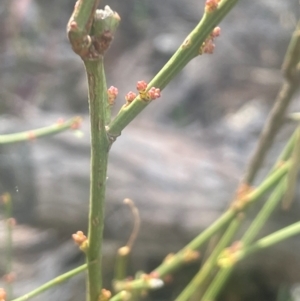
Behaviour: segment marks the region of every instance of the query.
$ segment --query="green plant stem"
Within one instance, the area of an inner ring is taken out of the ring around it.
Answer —
[[[228,266],[230,267],[223,268],[220,270],[214,279],[201,299],[201,301],[214,301],[223,287],[225,285],[224,284],[230,276],[233,269],[233,267],[232,266]]]
[[[201,269],[183,291],[176,299],[176,301],[185,301],[190,299],[201,286],[207,278],[212,272],[217,260],[219,255],[225,247],[229,245],[239,226],[240,226],[241,220],[237,217],[230,225],[213,251],[212,253]]]
[[[84,264],[70,271],[59,276],[44,284],[38,288],[34,290],[29,293],[15,299],[11,300],[12,301],[24,301],[34,297],[46,291],[47,290],[57,286],[57,285],[61,284],[69,279],[82,272],[87,269],[87,264]]]
[[[288,141],[283,150],[278,157],[276,162],[270,171],[268,175],[269,175],[273,172],[279,167],[286,161],[289,159],[293,151],[297,138],[298,132],[297,134],[298,129],[296,129],[291,136]]]
[[[82,58],[86,57],[87,59],[89,53],[89,49],[91,45],[91,39],[89,35],[91,30],[93,20],[95,12],[101,0],[78,0],[74,8],[74,10],[67,25],[67,29],[68,37],[73,48],[74,52],[81,56]]]
[[[289,171],[287,177],[287,188],[282,203],[282,207],[284,210],[288,210],[291,206],[295,193],[297,182],[298,174],[300,163],[300,125],[296,130],[296,139],[293,151],[291,155],[291,158],[292,166]]]
[[[243,245],[247,245],[253,242],[253,241],[257,235],[269,218],[281,199],[286,189],[287,184],[287,180],[285,176],[278,184],[273,192],[251,224],[250,226],[243,236],[242,241]]]
[[[225,227],[228,223],[232,221],[236,215],[246,209],[248,205],[256,201],[260,198],[266,193],[273,187],[277,185],[280,180],[286,175],[289,169],[291,164],[290,162],[286,162],[267,178],[265,180],[260,186],[248,195],[244,201],[242,201],[243,205],[239,210],[234,209],[234,207],[230,208],[214,223],[200,234],[185,247],[176,254],[174,256],[171,261],[168,260],[164,262],[157,268],[151,273],[155,275],[160,278],[164,278],[166,275],[170,274],[179,268],[185,263],[187,262],[185,252],[192,251],[196,250],[213,235],[219,230]],[[120,292],[113,297],[119,300],[120,296],[119,297]],[[133,286],[136,280],[134,280],[131,282]],[[235,221],[233,224],[237,223]]]
[[[217,10],[211,13],[205,13],[199,23],[189,35],[175,53],[161,70],[152,80],[149,84],[147,89],[153,87],[160,88],[162,91],[170,81],[194,58],[199,54],[199,50],[205,40],[215,27],[225,16],[239,0],[224,0],[221,1]],[[108,135],[114,138],[118,137],[123,129],[150,103],[148,102],[142,101],[139,95],[130,105],[122,108],[114,120],[110,124],[108,128]]]
[[[75,126],[76,128],[80,125],[81,121],[81,117],[75,117],[65,122],[55,124],[50,126],[28,131],[12,134],[0,135],[0,144],[6,144],[19,142],[33,140],[44,137],[57,134],[58,133],[65,131]]]
[[[268,248],[293,236],[298,235],[300,234],[300,222],[298,222],[293,224],[267,236],[261,239],[249,246],[244,248],[237,252],[237,258],[236,256],[237,261],[239,261],[254,253],[263,249]]]
[[[10,274],[11,276],[12,271],[13,255],[13,245],[12,247],[13,240],[12,233],[13,235],[13,230],[12,209],[12,201],[11,196],[9,193],[5,193],[2,197],[4,205],[5,216],[6,222],[6,243],[5,245],[6,259],[5,274],[8,278]],[[6,284],[6,288],[7,298],[10,300],[13,294],[12,282],[7,280]]]
[[[246,232],[241,240],[241,245],[244,246],[249,245],[255,238],[281,199],[283,195],[286,188],[286,177],[279,182],[275,189],[267,201]],[[231,266],[221,268],[216,276],[208,288],[202,299],[203,301],[214,300],[222,289],[229,278],[234,268],[235,261]]]
[[[84,61],[87,75],[89,91],[89,102],[91,129],[91,160],[90,191],[90,208],[89,219],[88,242],[88,249],[86,253],[88,266],[88,301],[98,301],[102,288],[101,251],[103,236],[105,195],[107,164],[108,160],[109,142],[106,134],[105,125],[106,121],[107,89],[102,57],[94,61]],[[91,262],[96,262],[96,264],[90,265]]]
[[[282,70],[285,77],[285,81],[282,86],[278,94],[274,105],[270,113],[267,121],[260,136],[257,146],[250,160],[244,177],[243,182],[250,185],[252,184],[259,169],[263,162],[268,150],[271,146],[278,131],[282,124],[286,110],[292,98],[299,86],[299,71],[297,68],[300,58],[300,21],[295,30],[289,44],[283,63]]]
[[[194,251],[198,249],[211,237],[220,230],[224,228],[232,219],[235,215],[235,212],[232,210],[227,210],[224,214],[215,221],[211,226],[206,229],[181,250],[169,261],[163,263],[152,272],[156,274],[161,278],[163,278],[167,275],[172,273],[179,268],[185,263],[186,259],[186,255],[190,250]]]
[[[259,240],[252,245],[244,248],[235,254],[235,262],[230,266],[222,269],[217,275],[207,291],[201,300],[202,301],[211,301],[215,299],[224,285],[224,284],[229,277],[233,269],[235,263],[256,252],[274,245],[293,236],[300,234],[300,221],[294,224],[276,232]]]

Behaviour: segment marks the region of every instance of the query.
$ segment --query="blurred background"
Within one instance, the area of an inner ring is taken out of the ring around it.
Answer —
[[[290,38],[300,14],[298,0],[247,1],[241,0],[220,25],[222,34],[216,41],[215,54],[196,57],[163,91],[161,98],[155,101],[127,127],[112,148],[109,169],[105,226],[104,265],[105,284],[108,288],[113,275],[113,265],[117,249],[125,244],[131,232],[133,221],[130,211],[122,202],[124,198],[132,198],[139,209],[142,221],[139,238],[135,244],[129,271],[132,276],[137,270],[152,271],[169,252],[177,251],[219,216],[228,205],[241,178],[245,166],[282,82],[280,67]],[[75,4],[74,0],[1,0],[0,5],[0,133],[11,133],[53,124],[60,118],[67,119],[77,114],[83,117],[82,133],[67,132],[50,138],[0,147],[0,195],[8,191],[12,196],[15,216],[18,224],[14,229],[13,269],[17,276],[14,286],[14,296],[20,296],[58,275],[79,265],[85,260],[69,237],[78,230],[86,231],[87,223],[89,180],[89,134],[86,78],[82,62],[72,51],[68,42],[65,28]],[[199,21],[203,13],[204,1],[188,0],[113,0],[101,2],[101,6],[108,4],[120,14],[122,20],[114,41],[106,56],[107,84],[118,87],[119,95],[114,110],[116,114],[125,101],[124,94],[134,89],[138,80],[149,81],[156,74]],[[299,300],[300,241],[298,237],[257,255],[239,265],[220,300],[276,300],[279,291],[286,289],[292,293],[294,300]],[[84,275],[39,296],[34,300],[83,300],[85,293]],[[175,277],[174,283],[163,290],[149,296],[153,300],[173,300],[199,266],[193,265]],[[300,203],[296,201],[290,213],[278,211],[262,233],[266,234],[298,220]],[[260,173],[258,181],[274,161],[295,126],[287,123],[278,136],[276,143]],[[2,215],[0,230],[0,276],[5,274],[5,229]],[[289,109],[294,112],[299,109],[299,94]]]

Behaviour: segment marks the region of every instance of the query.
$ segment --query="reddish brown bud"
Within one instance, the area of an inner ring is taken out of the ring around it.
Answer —
[[[127,103],[131,103],[136,97],[136,93],[135,93],[131,91],[127,93],[125,97],[125,98],[127,102]]]
[[[203,53],[212,54],[215,48],[215,45],[211,39],[208,39],[205,43],[203,49]]]
[[[161,96],[160,89],[158,88],[152,87],[148,92],[148,94],[150,98],[151,99],[153,100],[160,97]]]
[[[221,28],[219,27],[215,27],[211,34],[212,37],[214,38],[220,36],[221,30]]]
[[[76,130],[80,128],[82,123],[82,119],[81,117],[77,117],[74,121],[72,125],[71,124],[71,129],[74,130]]]
[[[205,12],[207,13],[211,13],[217,9],[218,7],[219,1],[217,0],[206,0],[205,7]]]
[[[33,141],[36,139],[36,136],[34,132],[30,131],[28,133],[28,140]]]
[[[111,105],[113,105],[118,94],[118,89],[116,87],[112,86],[107,90],[108,96],[108,103]]]
[[[59,125],[63,125],[65,121],[64,120],[63,118],[59,118],[56,123]]]
[[[72,237],[75,243],[80,246],[81,245],[87,240],[87,238],[82,231],[78,231],[74,234],[72,234]]]
[[[145,91],[148,85],[145,81],[139,81],[138,80],[137,85],[136,87],[138,91]]]
[[[75,30],[79,29],[78,28],[78,26],[76,22],[77,21],[72,21],[71,23],[70,21],[70,29]]]

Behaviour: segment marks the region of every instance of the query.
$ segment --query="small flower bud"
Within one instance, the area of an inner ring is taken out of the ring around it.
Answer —
[[[207,13],[211,13],[213,12],[218,8],[219,0],[206,0],[205,5],[205,12]]]
[[[139,81],[138,80],[137,85],[136,87],[138,91],[145,91],[148,85],[145,81]]]
[[[80,246],[87,240],[87,238],[82,231],[78,231],[74,234],[72,234],[72,237],[75,243]]]
[[[118,89],[116,87],[112,86],[107,90],[108,96],[108,103],[111,105],[113,105],[118,94]]]
[[[214,38],[220,36],[221,30],[221,28],[219,27],[215,27],[211,34],[211,37]]]
[[[215,48],[215,45],[211,39],[208,39],[205,43],[203,49],[203,53],[212,54]]]
[[[0,288],[0,301],[5,301],[6,299],[6,293],[4,289],[2,288]]]
[[[74,130],[76,130],[80,128],[81,127],[82,119],[81,117],[77,117],[74,121],[72,125],[71,124],[71,129]]]
[[[161,96],[160,89],[158,88],[152,87],[148,92],[148,94],[151,100],[153,100],[160,97]]]
[[[125,100],[128,102],[126,103],[131,103],[136,97],[136,93],[135,93],[131,91],[127,93],[125,97]]]
[[[56,125],[63,125],[65,121],[64,120],[63,118],[59,118],[56,123],[58,124]]]
[[[101,292],[100,297],[97,299],[100,301],[107,301],[111,298],[111,294],[112,295],[110,291],[105,289],[102,289]]]

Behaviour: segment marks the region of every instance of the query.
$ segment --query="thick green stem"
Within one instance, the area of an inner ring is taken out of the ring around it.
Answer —
[[[225,16],[239,0],[224,0],[220,2],[218,9],[211,13],[205,13],[203,17],[199,23],[189,35],[171,58],[156,76],[152,80],[148,86],[148,90],[152,87],[160,88],[162,90],[189,62],[199,54],[200,48],[205,40],[215,27]],[[108,134],[112,137],[116,137],[120,135],[122,130],[150,103],[148,102],[142,101],[139,95],[129,106],[123,107],[117,116],[110,124],[108,128]]]
[[[88,242],[88,249],[86,253],[88,266],[88,301],[97,301],[100,295],[102,287],[101,252],[103,234],[104,216],[105,190],[106,186],[106,177],[109,146],[109,142],[106,134],[105,125],[106,121],[107,91],[103,63],[103,58],[93,61],[84,61],[86,69],[89,89],[89,101],[91,128],[91,160],[90,191],[90,208],[89,219]],[[90,265],[91,262],[96,262],[96,264]]]

